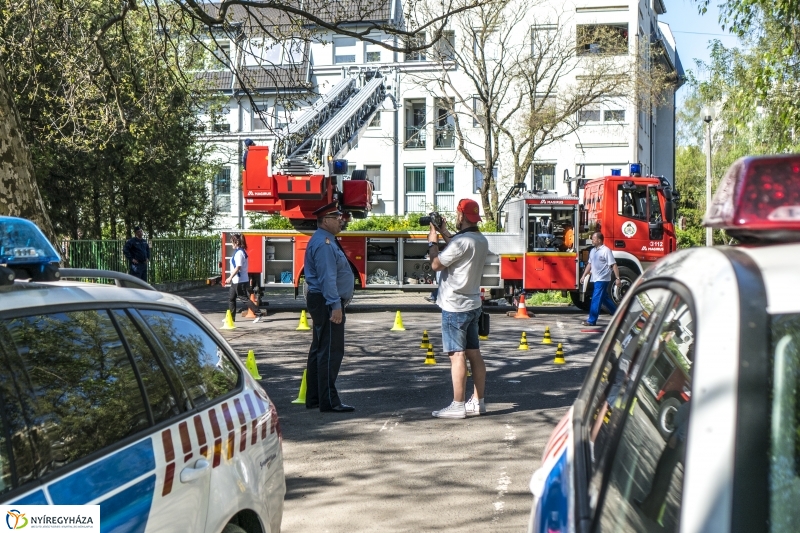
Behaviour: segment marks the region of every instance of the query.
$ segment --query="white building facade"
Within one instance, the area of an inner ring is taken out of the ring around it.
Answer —
[[[374,214],[397,215],[434,210],[453,212],[459,198],[470,197],[480,202],[481,173],[457,148],[463,141],[475,161],[483,162],[482,131],[475,106],[459,114],[462,137],[454,134],[453,119],[442,99],[458,94],[460,106],[469,107],[475,83],[457,62],[447,60],[447,47],[468,47],[455,23],[433,50],[405,54],[351,38],[316,34],[312,39],[275,45],[251,36],[227,42],[218,38],[219,47],[229,46],[226,63],[204,73],[210,87],[225,102],[218,114],[208,117],[207,140],[213,143],[223,168],[211,185],[220,227],[249,227],[248,214],[243,211],[240,188],[241,155],[245,138],[261,145],[273,145],[275,132],[344,76],[361,74],[377,68],[385,77],[393,98],[387,98],[356,147],[347,154],[350,169],[365,169],[375,188]],[[573,42],[584,28],[609,27],[626,45],[618,61],[630,61],[645,42],[649,48],[659,47],[664,70],[672,72],[676,83],[667,90],[667,96],[652,104],[645,87],[640,97],[613,94],[576,112],[579,126],[575,131],[537,151],[532,166],[524,172],[527,188],[567,193],[564,173],[592,178],[611,174],[617,168],[625,176],[630,163],[641,163],[643,174],[662,175],[673,181],[675,164],[675,94],[683,74],[674,39],[667,25],[657,20],[666,11],[661,0],[642,0],[619,3],[606,0],[587,0],[562,7],[554,18],[552,5],[543,3],[520,16],[508,41],[519,49],[533,46],[536,31],[560,32]],[[498,139],[501,157],[494,171],[501,199],[514,180],[502,139]],[[581,67],[570,69],[562,82],[565,88],[582,76]],[[382,22],[397,21],[399,5],[388,5]],[[451,82],[450,90],[437,90],[436,77],[446,72]],[[592,47],[576,53],[573,61],[591,61]],[[399,47],[396,37],[376,33],[371,35]],[[504,49],[490,52],[502,56]],[[550,23],[556,19],[562,28]]]

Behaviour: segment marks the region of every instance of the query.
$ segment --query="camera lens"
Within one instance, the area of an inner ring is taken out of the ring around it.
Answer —
[[[419,224],[424,226],[429,225],[431,224],[432,220],[433,219],[429,216],[424,216],[419,218]]]

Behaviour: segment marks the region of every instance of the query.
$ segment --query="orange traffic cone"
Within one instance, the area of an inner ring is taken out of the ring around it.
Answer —
[[[529,319],[530,317],[528,314],[525,301],[526,297],[525,298],[525,293],[520,293],[519,301],[517,313],[513,318],[520,319]]]
[[[246,313],[242,313],[242,317],[245,318],[256,318],[257,316],[252,310],[249,306]],[[255,294],[251,294],[250,296],[250,300],[253,304],[257,306],[257,302]]]

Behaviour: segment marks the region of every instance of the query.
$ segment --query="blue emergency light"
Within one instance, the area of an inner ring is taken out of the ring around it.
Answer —
[[[641,176],[641,164],[639,163],[631,163],[630,166],[630,176]]]
[[[612,168],[611,171],[611,176],[621,176],[621,169],[617,168],[616,169]]]
[[[346,175],[348,171],[348,161],[343,159],[335,159],[332,166],[333,168],[332,173],[335,175]]]
[[[61,259],[58,253],[42,232],[33,222],[21,218],[0,216],[0,267],[2,271],[0,278],[0,284],[13,281],[14,277],[20,277],[19,272],[27,273],[29,278],[40,280],[48,280],[57,279],[58,265]]]

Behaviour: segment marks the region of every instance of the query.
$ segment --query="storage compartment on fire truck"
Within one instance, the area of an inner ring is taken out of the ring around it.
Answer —
[[[402,279],[398,275],[399,268],[398,253],[398,239],[394,238],[367,238],[366,279],[366,286],[374,288],[389,287],[396,287],[402,283]]]
[[[290,237],[282,238],[264,237],[263,248],[263,256],[264,264],[262,284],[273,286],[277,285],[290,287],[294,286],[292,276],[294,265],[294,238]]]
[[[327,191],[326,183],[326,179],[322,174],[306,175],[288,175],[276,174],[274,178],[279,198],[286,199],[321,200]]]
[[[564,205],[539,203],[528,205],[528,239],[524,270],[524,288],[531,290],[574,290],[577,286],[577,255],[574,250],[574,239],[571,248],[564,242],[568,231],[567,223],[577,224],[575,205]],[[554,202],[559,200],[549,200]]]
[[[347,210],[371,211],[372,207],[372,200],[373,186],[371,181],[365,180],[350,180],[342,181],[342,207]]]
[[[419,239],[402,239],[403,273],[403,286],[406,288],[412,288],[416,287],[425,288],[432,288],[437,287],[436,280],[436,272],[432,269],[428,255],[428,242],[426,237]]]

